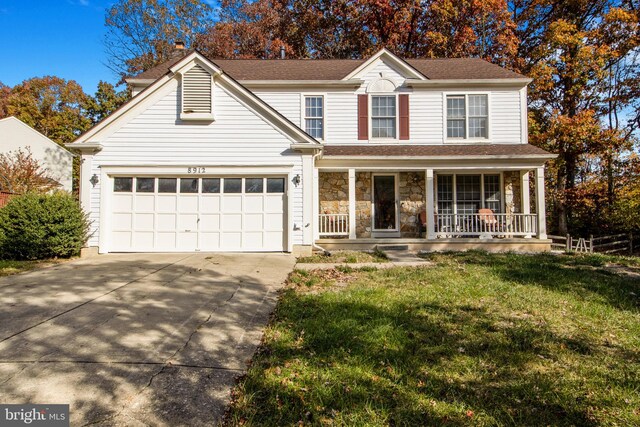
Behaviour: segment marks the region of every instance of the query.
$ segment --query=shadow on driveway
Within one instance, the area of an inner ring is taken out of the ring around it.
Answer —
[[[111,254],[76,261],[41,270],[0,279],[0,395],[3,403],[70,403],[72,425],[95,424],[124,425],[139,424],[202,425],[215,423],[223,415],[234,379],[245,371],[247,363],[259,343],[263,329],[275,305],[277,291],[294,265],[294,257],[283,254]]]

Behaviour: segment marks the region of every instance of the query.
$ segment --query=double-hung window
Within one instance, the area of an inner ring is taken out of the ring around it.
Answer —
[[[323,96],[305,96],[305,113],[304,111],[305,128],[306,132],[311,136],[319,140],[324,139],[324,119]]]
[[[500,175],[496,174],[458,174],[454,175],[437,175],[437,205],[438,213],[443,214],[452,214],[465,215],[476,214],[482,208],[486,208],[490,209],[495,213],[500,213],[502,210],[502,200]]]
[[[447,139],[488,139],[488,96],[485,94],[474,94],[472,95],[449,95],[446,97],[447,129]]]
[[[371,111],[372,123],[371,121],[372,138],[396,138],[396,95],[374,96],[376,95],[370,97],[372,102]]]

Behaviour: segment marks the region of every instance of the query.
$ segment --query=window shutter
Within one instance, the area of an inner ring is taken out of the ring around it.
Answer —
[[[183,98],[182,102],[183,106],[182,113],[187,114],[212,114],[212,108],[211,90],[212,86],[211,76],[201,65],[196,65],[186,72],[183,77],[183,89],[182,94]]]
[[[368,95],[358,95],[358,140],[368,140]]]
[[[410,140],[409,125],[409,95],[405,94],[399,94],[399,140]]]

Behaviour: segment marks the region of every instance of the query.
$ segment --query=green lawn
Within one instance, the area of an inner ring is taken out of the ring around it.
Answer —
[[[0,277],[15,274],[35,268],[43,264],[42,262],[36,261],[14,261],[0,260]]]
[[[336,251],[329,254],[331,255],[317,254],[310,256],[297,258],[299,263],[380,263],[389,262],[388,257],[383,252],[377,251],[373,252],[351,251]]]
[[[451,425],[640,425],[640,279],[608,271],[603,267],[617,258],[541,255],[471,253],[430,255],[433,266],[372,271],[295,272],[282,295],[271,325],[267,328],[262,349],[258,352],[248,373],[234,390],[234,401],[227,420],[230,425]]]

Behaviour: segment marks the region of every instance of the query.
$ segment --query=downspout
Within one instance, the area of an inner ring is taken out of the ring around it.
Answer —
[[[329,251],[315,243],[315,236],[316,235],[312,236],[312,249],[316,249],[322,251],[324,255],[329,256],[332,254]],[[315,169],[316,158],[322,154],[322,150],[320,150],[320,151],[313,155],[312,158],[312,165]],[[317,183],[318,185],[313,185],[312,187],[314,192],[319,191],[319,183]],[[315,213],[316,219],[315,221],[317,221],[317,212]]]

